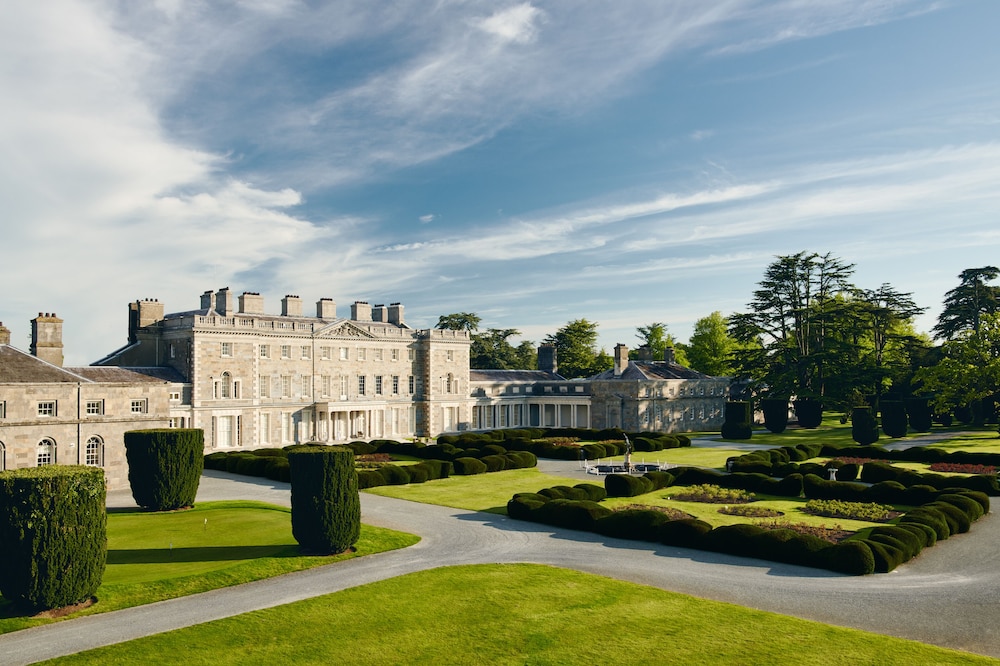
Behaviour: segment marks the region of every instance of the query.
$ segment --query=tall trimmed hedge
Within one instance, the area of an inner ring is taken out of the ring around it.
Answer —
[[[105,498],[106,494],[104,474],[100,468],[63,465],[53,465],[0,472],[0,595],[31,610],[56,608],[84,601],[94,595],[101,583],[106,564],[107,550]]]
[[[862,446],[870,445],[877,441],[879,437],[878,430],[878,425],[869,407],[855,407],[852,412],[852,438]]]
[[[172,510],[193,505],[195,500],[204,464],[204,435],[202,429],[150,429],[125,432],[124,441],[129,471],[128,476],[133,498],[140,507],[155,511]]]
[[[357,542],[360,534],[360,501],[357,476],[354,465],[354,453],[350,448],[335,446],[317,446],[303,448],[289,453],[288,458],[290,468],[292,528],[293,535],[303,550],[319,553],[338,553],[346,551]]]
[[[771,432],[775,434],[780,434],[786,430],[788,423],[788,410],[789,402],[787,398],[766,398],[761,401],[761,407],[763,414],[765,427]]]
[[[888,436],[894,438],[904,437],[907,432],[908,424],[906,408],[902,401],[898,401],[882,400],[880,404],[882,427],[883,432]]]
[[[801,398],[794,401],[793,404],[798,420],[799,426],[803,428],[813,429],[818,427],[822,424],[823,407],[821,401],[811,398]]]
[[[724,422],[721,429],[721,436],[726,439],[743,440],[752,438],[752,416],[750,403],[745,401],[730,401],[725,404]]]
[[[912,397],[905,400],[905,407],[909,422],[910,427],[917,432],[930,432],[932,425],[932,412],[930,407],[928,398],[918,397]]]

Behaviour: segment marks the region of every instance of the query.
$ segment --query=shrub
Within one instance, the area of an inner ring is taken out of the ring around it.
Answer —
[[[669,522],[670,518],[667,514],[649,509],[627,509],[616,511],[598,520],[595,526],[595,530],[602,535],[611,537],[656,542],[660,541],[660,534],[659,530],[663,523]]]
[[[962,510],[968,517],[971,522],[974,522],[984,515],[983,507],[974,499],[960,494],[948,493],[944,493],[938,496],[937,501],[950,504]]]
[[[709,551],[754,557],[755,550],[752,544],[752,538],[764,532],[761,527],[749,524],[738,524],[718,527],[705,534],[700,541],[700,547]]]
[[[304,550],[320,553],[335,553],[344,552],[356,543],[360,534],[360,503],[353,451],[345,447],[318,447],[311,449],[304,449],[288,454],[291,474],[291,514],[293,536]]]
[[[852,438],[862,446],[869,445],[877,441],[879,437],[878,432],[878,426],[869,407],[855,407],[852,412]]]
[[[611,474],[605,477],[605,488],[609,497],[633,497],[653,491],[653,481],[645,477],[639,477],[623,474]]]
[[[386,485],[385,478],[377,471],[379,470],[358,470],[356,471],[359,489],[363,489],[382,486]]]
[[[800,427],[810,429],[817,428],[822,422],[823,407],[820,401],[810,398],[800,398],[793,402],[794,409],[797,416]]]
[[[807,501],[803,511],[810,514],[819,516],[876,522],[888,520],[894,512],[894,507],[872,503],[848,502],[837,500],[823,500],[815,499]]]
[[[456,475],[471,475],[484,473],[488,472],[486,464],[474,458],[464,457],[453,460],[454,469]]]
[[[389,464],[379,467],[376,471],[384,479],[384,485],[405,485],[410,483],[410,475],[406,467]]]
[[[763,412],[765,426],[771,433],[780,434],[786,430],[788,422],[788,409],[789,403],[787,398],[768,398],[761,401],[761,408]]]
[[[106,563],[107,552],[105,499],[106,495],[104,473],[100,468],[66,465],[53,465],[0,472],[0,576],[0,595],[30,610],[62,607],[82,601],[94,595],[101,583]]]
[[[928,398],[912,397],[905,400],[905,408],[910,427],[917,432],[927,432],[931,430],[932,422],[932,413],[928,403]]]
[[[279,458],[275,457],[270,459],[265,469],[265,477],[272,480],[282,482],[290,482],[290,466],[286,458]]]
[[[878,573],[887,573],[893,570],[908,559],[904,551],[901,547],[885,542],[891,539],[876,540],[864,539],[860,541],[868,546],[871,550],[874,560],[874,571]]]
[[[595,484],[587,483],[581,483],[573,487],[583,491],[587,495],[587,499],[599,502],[605,499],[608,495],[604,487]]]
[[[644,476],[650,480],[653,485],[653,490],[657,490],[671,486],[674,482],[675,478],[674,475],[669,472],[663,471],[652,471],[644,474]]]
[[[910,511],[900,518],[900,524],[907,523],[916,523],[926,525],[935,531],[936,540],[941,540],[949,538],[952,533],[951,529],[943,513],[926,505]]]
[[[487,455],[480,458],[481,463],[486,464],[487,472],[495,472],[502,471],[508,468],[508,462],[504,456],[496,455]]]
[[[875,572],[875,560],[873,552],[869,545],[862,541],[856,540],[848,540],[828,547],[819,553],[819,562],[824,568],[841,573],[857,575],[866,575]]]
[[[882,400],[880,406],[882,425],[883,432],[889,437],[896,438],[904,437],[907,432],[907,415],[904,403],[902,401]]]
[[[721,429],[721,434],[724,439],[746,440],[752,438],[752,426],[751,407],[749,402],[743,401],[730,401],[725,404],[725,413],[724,422]]]
[[[704,535],[712,531],[711,525],[704,521],[696,519],[684,519],[666,522],[661,525],[659,531],[659,539],[661,543],[672,546],[696,548]]]
[[[139,506],[156,511],[172,510],[193,505],[204,465],[204,448],[203,431],[199,429],[152,429],[125,432],[124,441],[129,469],[128,476],[134,500]]]
[[[598,503],[586,500],[553,499],[532,511],[532,519],[550,525],[572,529],[588,531],[593,531],[596,522],[600,519],[611,514],[611,510]]]
[[[521,520],[534,520],[533,512],[549,500],[538,495],[524,493],[515,495],[507,504],[507,513],[509,517]]]
[[[718,486],[707,484],[702,484],[681,489],[672,495],[672,499],[678,500],[711,503],[732,503],[740,504],[754,501],[754,494],[742,489],[732,488],[722,488]]]

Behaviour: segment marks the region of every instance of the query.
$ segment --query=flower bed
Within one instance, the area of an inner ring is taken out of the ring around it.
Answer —
[[[932,464],[928,467],[931,471],[938,472],[967,474],[980,475],[996,475],[996,467],[991,465],[967,464],[957,463],[937,462]]]
[[[695,519],[692,515],[674,508],[661,506],[638,504],[630,504],[614,508],[613,511],[625,511],[638,509],[658,512],[666,515],[672,520]]]
[[[767,530],[787,529],[802,535],[812,536],[834,544],[838,543],[853,535],[853,532],[842,529],[839,525],[833,528],[796,523],[792,523],[787,520],[770,520],[756,523],[757,526]]]
[[[717,510],[722,514],[746,517],[763,518],[776,518],[784,515],[784,513],[775,509],[750,505],[739,505],[735,506],[725,506]]]
[[[670,495],[667,499],[708,503],[746,504],[755,501],[755,494],[739,488],[723,488],[709,483],[685,487],[681,492]]]
[[[868,521],[873,522],[885,522],[899,516],[901,512],[896,511],[890,506],[873,503],[855,502],[827,499],[829,500],[815,499],[808,501],[802,511],[812,515],[827,517]]]

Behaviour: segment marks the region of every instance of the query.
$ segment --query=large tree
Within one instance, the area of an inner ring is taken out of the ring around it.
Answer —
[[[1000,287],[986,284],[1000,276],[1000,269],[993,266],[986,266],[979,268],[964,269],[959,275],[960,285],[946,293],[943,310],[934,329],[935,337],[951,340],[961,333],[967,331],[979,332],[983,315],[1000,312]]]
[[[855,382],[876,395],[881,395],[885,382],[894,372],[910,364],[910,354],[920,341],[912,328],[912,319],[927,309],[916,305],[910,293],[899,292],[888,283],[884,283],[875,290],[856,290],[852,298],[850,313],[854,319],[850,328],[853,343],[858,349],[858,353],[851,355],[858,370]]]
[[[733,355],[740,346],[739,342],[728,333],[729,320],[718,311],[714,311],[709,315],[696,321],[693,333],[688,344],[684,346],[686,353],[689,367],[700,372],[714,376],[731,376],[734,372]]]
[[[476,313],[467,313],[463,312],[439,316],[439,320],[435,328],[440,329],[459,330],[463,330],[471,332],[477,331],[481,322],[481,318]]]
[[[515,348],[507,339],[521,334],[517,329],[495,329],[491,328],[482,333],[473,333],[470,354],[471,367],[475,369],[533,369],[537,363],[535,359],[530,357],[526,358],[525,347],[533,352],[533,344],[529,341],[525,341]]]
[[[612,367],[611,357],[597,350],[597,324],[582,318],[569,322],[555,333],[547,336],[544,341],[556,347],[559,374],[568,378],[587,377]]]
[[[836,366],[835,360],[843,354],[838,328],[843,319],[843,295],[852,289],[849,279],[854,267],[829,254],[800,253],[778,257],[768,267],[745,313],[736,313],[730,317],[730,333],[746,347],[737,352],[734,364],[738,374],[751,378],[759,386],[777,395],[822,396],[826,393],[826,376],[831,365]]]
[[[636,337],[641,341],[641,345],[648,348],[653,359],[658,361],[664,359],[666,350],[671,347],[674,351],[674,361],[681,365],[688,365],[684,349],[667,331],[667,325],[661,322],[653,322],[646,326],[636,327]],[[629,355],[636,359],[638,355],[634,349]]]
[[[935,393],[934,404],[938,410],[946,411],[956,406],[971,406],[978,401],[996,395],[1000,386],[1000,314],[981,314],[978,330],[969,329],[957,333],[955,337],[942,345],[943,359],[934,366],[920,369],[916,374],[916,379],[923,382],[923,390]]]

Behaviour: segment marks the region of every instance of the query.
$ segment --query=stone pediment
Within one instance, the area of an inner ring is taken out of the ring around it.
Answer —
[[[342,339],[346,338],[361,339],[375,339],[376,336],[365,330],[353,324],[349,321],[344,321],[331,324],[330,326],[319,332],[318,337]]]

